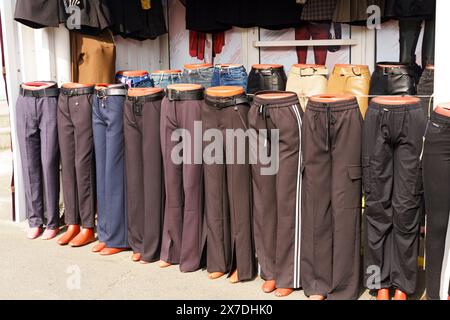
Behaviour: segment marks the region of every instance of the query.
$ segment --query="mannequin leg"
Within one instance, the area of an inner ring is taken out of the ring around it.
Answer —
[[[307,23],[300,27],[295,29],[295,39],[298,40],[308,40],[311,38],[310,29],[310,25],[311,24]],[[307,59],[308,47],[298,47],[296,48],[298,59],[298,63],[302,64],[306,64]]]

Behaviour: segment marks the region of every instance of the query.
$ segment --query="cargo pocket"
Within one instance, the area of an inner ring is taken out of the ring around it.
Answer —
[[[370,162],[370,158],[366,157],[363,157],[362,160],[362,168],[363,182],[363,186],[364,194],[367,195],[371,193],[371,177]]]
[[[361,208],[362,204],[362,185],[361,187],[362,173],[361,166],[347,166],[346,171],[347,169],[347,174],[349,183],[346,189],[345,194],[345,208],[350,209]]]

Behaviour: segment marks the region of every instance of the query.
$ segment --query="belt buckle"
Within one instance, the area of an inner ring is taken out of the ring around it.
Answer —
[[[176,101],[178,98],[179,97],[178,92],[177,92],[174,90],[169,90],[168,93],[168,99],[171,101]]]
[[[107,96],[106,90],[98,90],[97,93],[97,98],[100,99],[105,99]]]

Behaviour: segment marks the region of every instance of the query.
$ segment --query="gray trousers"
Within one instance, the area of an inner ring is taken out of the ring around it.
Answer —
[[[81,225],[85,228],[91,228],[95,227],[95,174],[94,151],[92,120],[92,94],[78,95],[70,97],[61,93],[58,105],[58,129],[59,141],[61,152],[62,176],[63,189],[65,209],[65,222],[69,225]]]
[[[180,143],[172,140],[172,133],[178,129],[184,129],[194,135],[194,123],[201,120],[202,100],[180,101],[170,101],[165,97],[161,109],[161,142],[164,162],[166,201],[164,220],[163,238],[161,252],[161,259],[171,263],[179,263],[181,272],[190,272],[198,270],[201,266],[201,258],[203,249],[202,242],[203,208],[203,169],[201,164],[194,164],[194,145],[191,145],[191,163],[175,164],[171,159],[172,150]]]
[[[24,177],[24,181],[26,200],[26,214],[30,227],[39,227],[45,225],[44,212],[47,211],[47,220],[46,224],[48,228],[55,229],[59,227],[59,158],[57,123],[57,97],[45,97],[39,98],[19,96],[16,106],[17,118],[17,127],[18,139]]]

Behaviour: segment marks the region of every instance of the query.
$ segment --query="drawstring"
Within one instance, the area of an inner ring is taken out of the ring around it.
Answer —
[[[259,109],[259,114],[263,117],[265,125],[266,133],[266,137],[264,145],[267,149],[267,156],[270,157],[271,155],[271,132],[268,127],[268,120],[267,120],[269,117],[270,116],[267,109],[267,106],[263,105],[261,105]]]
[[[426,137],[431,120],[431,113],[433,98],[434,98],[434,94],[432,94],[429,101],[428,110],[427,123],[424,135],[423,134],[422,144],[422,148],[420,156],[420,161],[422,161],[424,153],[424,150],[426,142]]]
[[[324,104],[324,106],[326,109],[326,142],[325,140],[326,146],[326,151],[328,152],[330,151],[332,146],[331,140],[331,126],[335,124],[336,123],[336,119],[333,116],[331,110],[331,106],[328,104]]]

